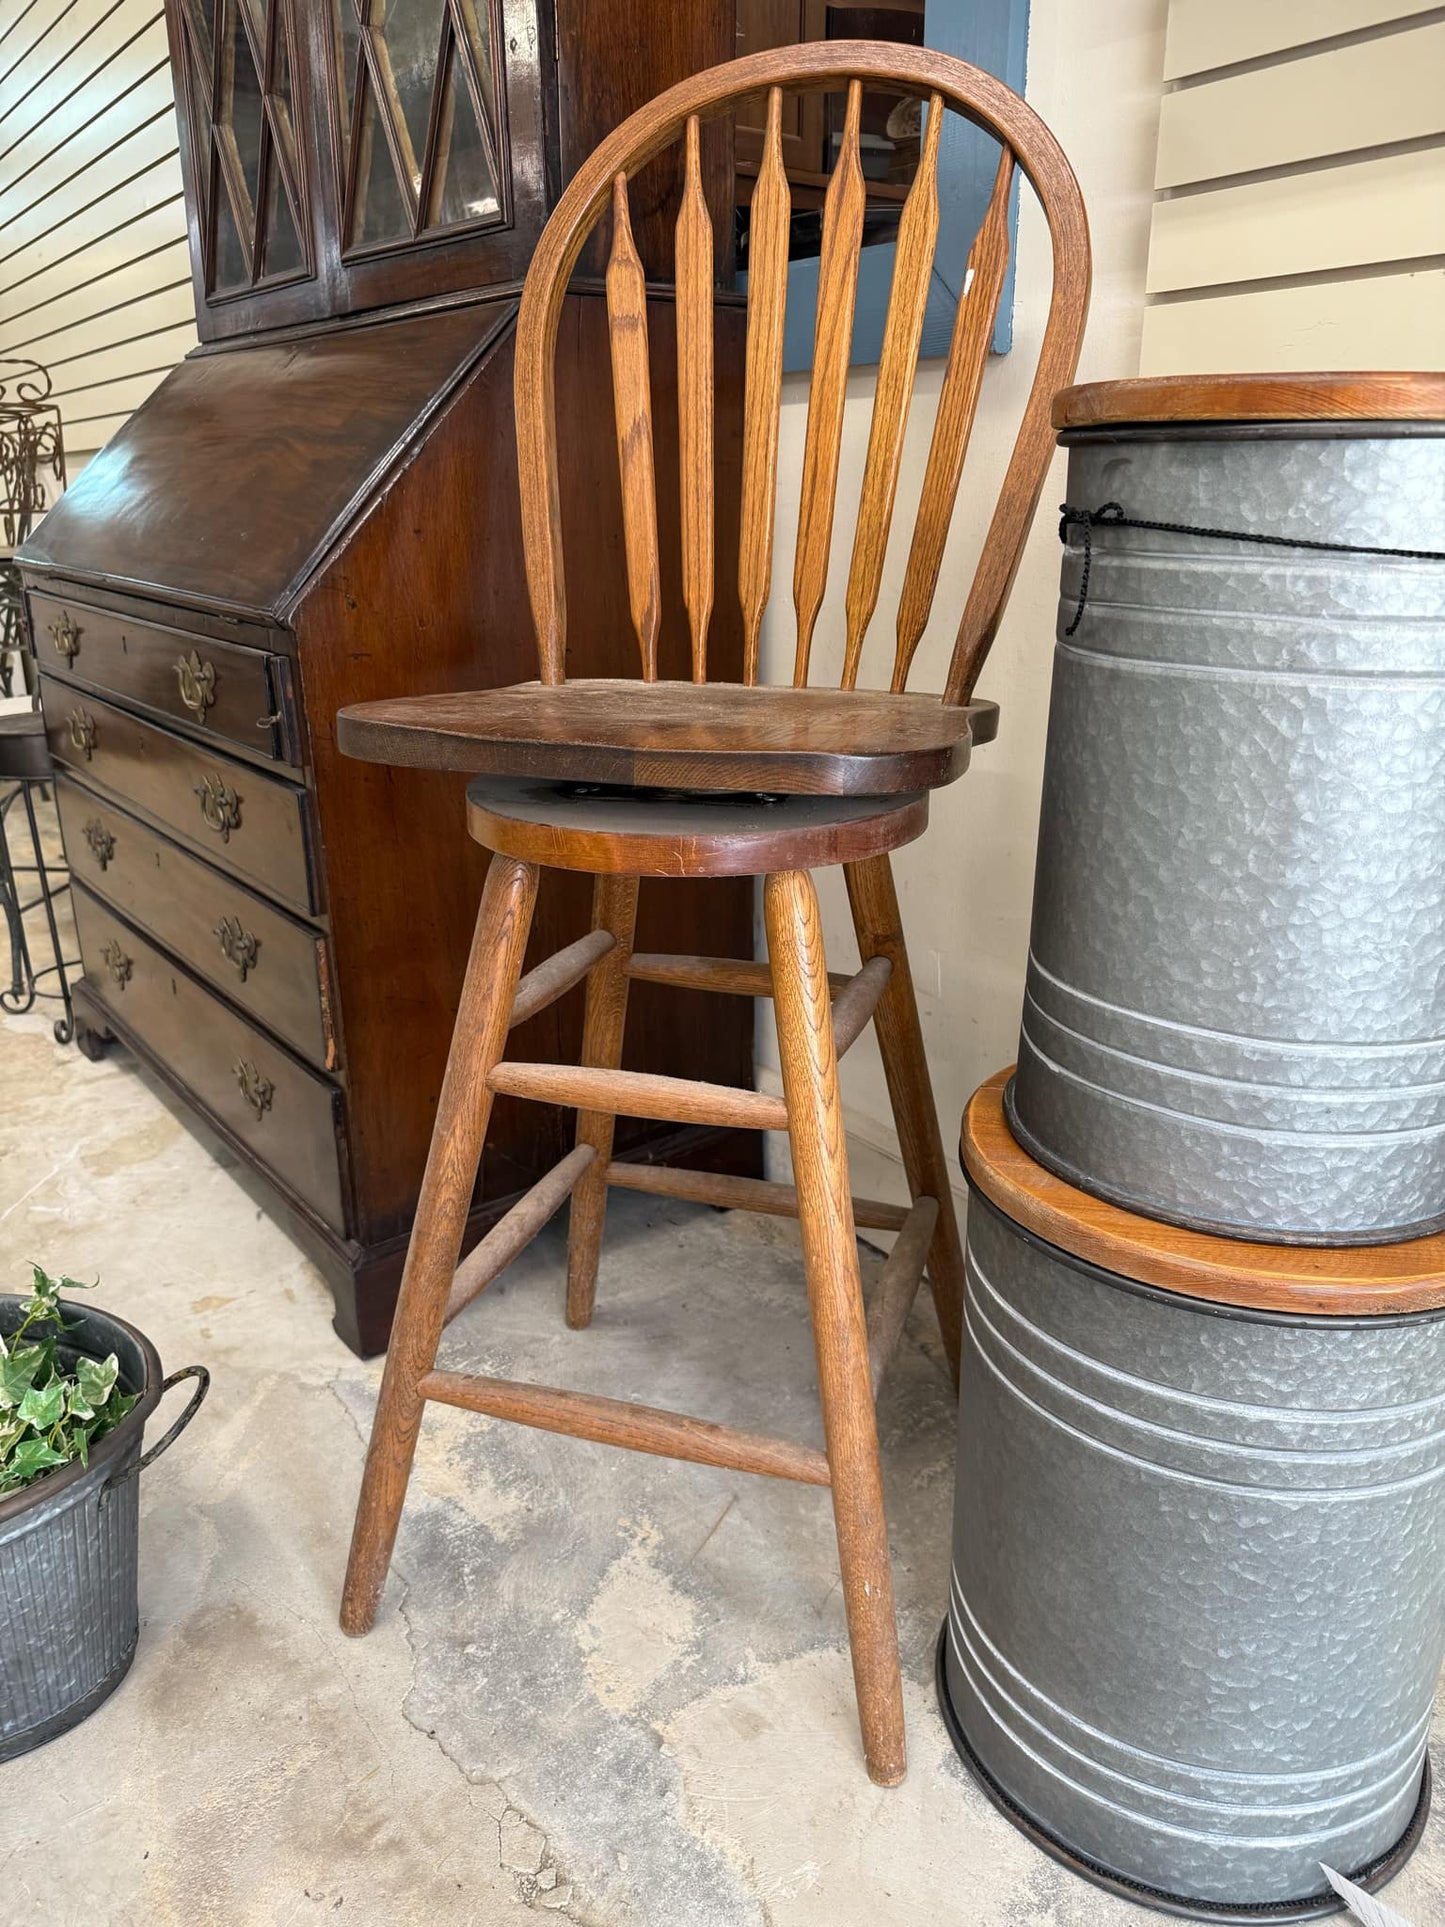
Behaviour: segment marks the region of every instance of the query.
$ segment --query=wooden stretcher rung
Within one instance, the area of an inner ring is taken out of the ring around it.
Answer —
[[[488,1082],[497,1093],[589,1111],[675,1122],[758,1129],[787,1130],[787,1109],[781,1098],[745,1089],[645,1073],[575,1065],[502,1062],[491,1071]]]
[[[455,1272],[445,1314],[447,1323],[474,1300],[532,1241],[569,1196],[582,1175],[597,1155],[594,1145],[578,1145],[519,1198],[464,1259]]]
[[[774,993],[770,969],[767,963],[686,955],[635,952],[630,958],[627,969],[630,978],[679,987],[730,994],[770,997]],[[848,974],[829,972],[830,989],[836,995],[852,981]]]
[[[824,1486],[831,1484],[827,1457],[814,1448],[645,1405],[559,1389],[461,1373],[431,1371],[420,1380],[419,1390],[427,1399],[557,1433],[662,1456]]]
[[[863,965],[833,1000],[832,1010],[836,1056],[841,1059],[873,1017],[878,1002],[892,975],[892,961],[882,956],[876,956]]]
[[[594,930],[537,965],[519,981],[509,1020],[509,1029],[526,1021],[570,990],[615,946],[615,937],[607,930]]]
[[[743,1177],[688,1170],[672,1166],[614,1162],[607,1169],[608,1185],[730,1209],[749,1210],[771,1215],[797,1217],[799,1213],[798,1194],[794,1186]],[[852,1199],[855,1225],[865,1228],[902,1230],[910,1210],[872,1199],[856,1197]]]
[[[922,1279],[939,1214],[938,1200],[921,1196],[912,1206],[872,1293],[866,1316],[871,1385],[875,1399],[897,1348]]]

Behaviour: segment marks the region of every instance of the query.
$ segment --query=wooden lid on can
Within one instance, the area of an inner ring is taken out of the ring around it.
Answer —
[[[1276,423],[1336,421],[1445,421],[1445,372],[1305,372],[1153,377],[1081,384],[1060,391],[1053,400],[1052,421],[1057,430],[1084,430],[1096,427],[1182,423]]]
[[[1445,1234],[1381,1246],[1312,1247],[1246,1242],[1154,1221],[1088,1194],[1046,1170],[1015,1141],[1007,1125],[1002,1100],[1012,1069],[995,1075],[976,1092],[965,1110],[960,1146],[963,1166],[972,1184],[1007,1217],[1049,1245],[1104,1270],[1181,1295],[1247,1309],[1294,1315],[1360,1317],[1428,1311],[1445,1306]]]

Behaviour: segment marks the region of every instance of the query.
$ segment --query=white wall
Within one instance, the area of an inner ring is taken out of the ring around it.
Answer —
[[[965,1102],[978,1083],[1014,1059],[1028,940],[1034,851],[1059,573],[1056,506],[1063,498],[1063,459],[1055,459],[1005,620],[977,692],[1002,704],[1000,738],[979,751],[961,782],[934,797],[930,830],[893,858],[940,1117],[951,1154]],[[1094,239],[1094,292],[1079,379],[1133,376],[1138,366],[1163,64],[1166,0],[1110,0],[1109,6],[1083,6],[1076,0],[1032,0],[1027,97],[1059,139],[1081,181]],[[914,665],[911,688],[940,690],[976,556],[1033,372],[1050,290],[1049,245],[1041,215],[1026,188],[1022,196],[1013,351],[990,365],[930,627]],[[843,1082],[854,1190],[862,1194],[906,1197],[880,1064],[870,1030],[844,1060]],[[886,686],[892,653],[891,608],[900,587],[941,376],[941,363],[920,370],[878,617],[870,634],[861,681]],[[785,393],[781,431],[780,511],[772,596],[764,634],[768,677],[789,680],[793,647],[791,505],[797,500],[807,402],[807,378],[798,377]],[[830,587],[814,642],[813,681],[822,682],[836,665],[851,532],[868,431],[873,373],[859,370],[851,381]],[[841,872],[819,876],[832,965],[847,968],[857,961]],[[762,1004],[757,1055],[759,1087],[780,1091],[770,1008]]]

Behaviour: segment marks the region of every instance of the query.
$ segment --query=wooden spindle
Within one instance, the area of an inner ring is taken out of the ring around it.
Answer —
[[[692,114],[686,124],[684,189],[676,226],[675,255],[678,380],[680,505],[684,600],[690,619],[693,682],[706,682],[707,637],[714,596],[713,315],[713,232],[701,179],[699,119]]]
[[[825,589],[833,523],[866,194],[859,152],[861,81],[850,81],[841,147],[826,196],[820,258],[811,388],[805,443],[794,582],[797,635],[794,682],[799,688],[807,683],[811,639]]]
[[[883,341],[846,600],[846,645],[842,686],[856,687],[864,639],[878,599],[897,486],[939,226],[936,166],[944,104],[936,92],[929,98],[925,134],[917,171],[900,219],[888,313]]]
[[[641,651],[643,678],[649,682],[657,680],[657,654],[661,612],[645,280],[630,226],[626,175],[619,172],[613,181],[613,232],[606,281],[616,427],[631,615]]]
[[[786,301],[791,200],[783,162],[781,132],[782,92],[775,86],[769,92],[762,162],[756,179],[749,212],[748,306],[739,560],[739,590],[744,626],[744,682],[757,684],[761,625],[771,586],[784,323]]]
[[[1003,148],[987,211],[970,251],[963,295],[959,301],[897,618],[897,641],[892,690],[901,692],[930,613],[996,319],[1008,257],[1008,208],[1014,163],[1012,150]]]

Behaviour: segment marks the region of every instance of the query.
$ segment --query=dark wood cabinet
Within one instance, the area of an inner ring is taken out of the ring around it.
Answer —
[[[335,749],[337,707],[371,697],[504,684],[536,673],[521,553],[512,425],[511,338],[519,282],[548,210],[569,173],[611,126],[670,82],[732,54],[732,6],[655,7],[639,0],[359,0],[169,0],[201,348],[172,373],[52,510],[21,553],[83,952],[78,1008],[88,1051],[120,1036],[242,1161],[248,1180],[329,1277],[341,1335],[363,1352],[385,1343],[486,859],[467,835],[459,780],[347,761]],[[585,424],[563,507],[573,584],[571,660],[587,674],[633,672],[602,295],[584,276],[570,295],[558,349],[558,406]],[[629,1026],[629,1063],[743,1085],[751,1081],[751,1008],[744,999],[699,1013],[684,991],[639,985]],[[751,885],[661,883],[644,892],[640,947],[749,956]],[[567,1148],[570,1116],[506,1100],[498,1102],[471,1237]],[[676,181],[660,172],[633,222],[650,276],[659,466],[676,463],[669,264]],[[719,500],[737,500],[744,316],[723,294],[717,311]],[[629,1152],[753,1173],[756,1137],[632,1125]],[[544,955],[587,927],[587,881],[559,876],[539,909],[533,944]],[[580,1043],[580,992],[518,1030],[517,1054],[566,1058]],[[735,527],[719,526],[716,661],[740,663]],[[679,580],[665,580],[664,674],[687,675],[687,630]],[[731,153],[710,151],[720,271],[730,243]]]

